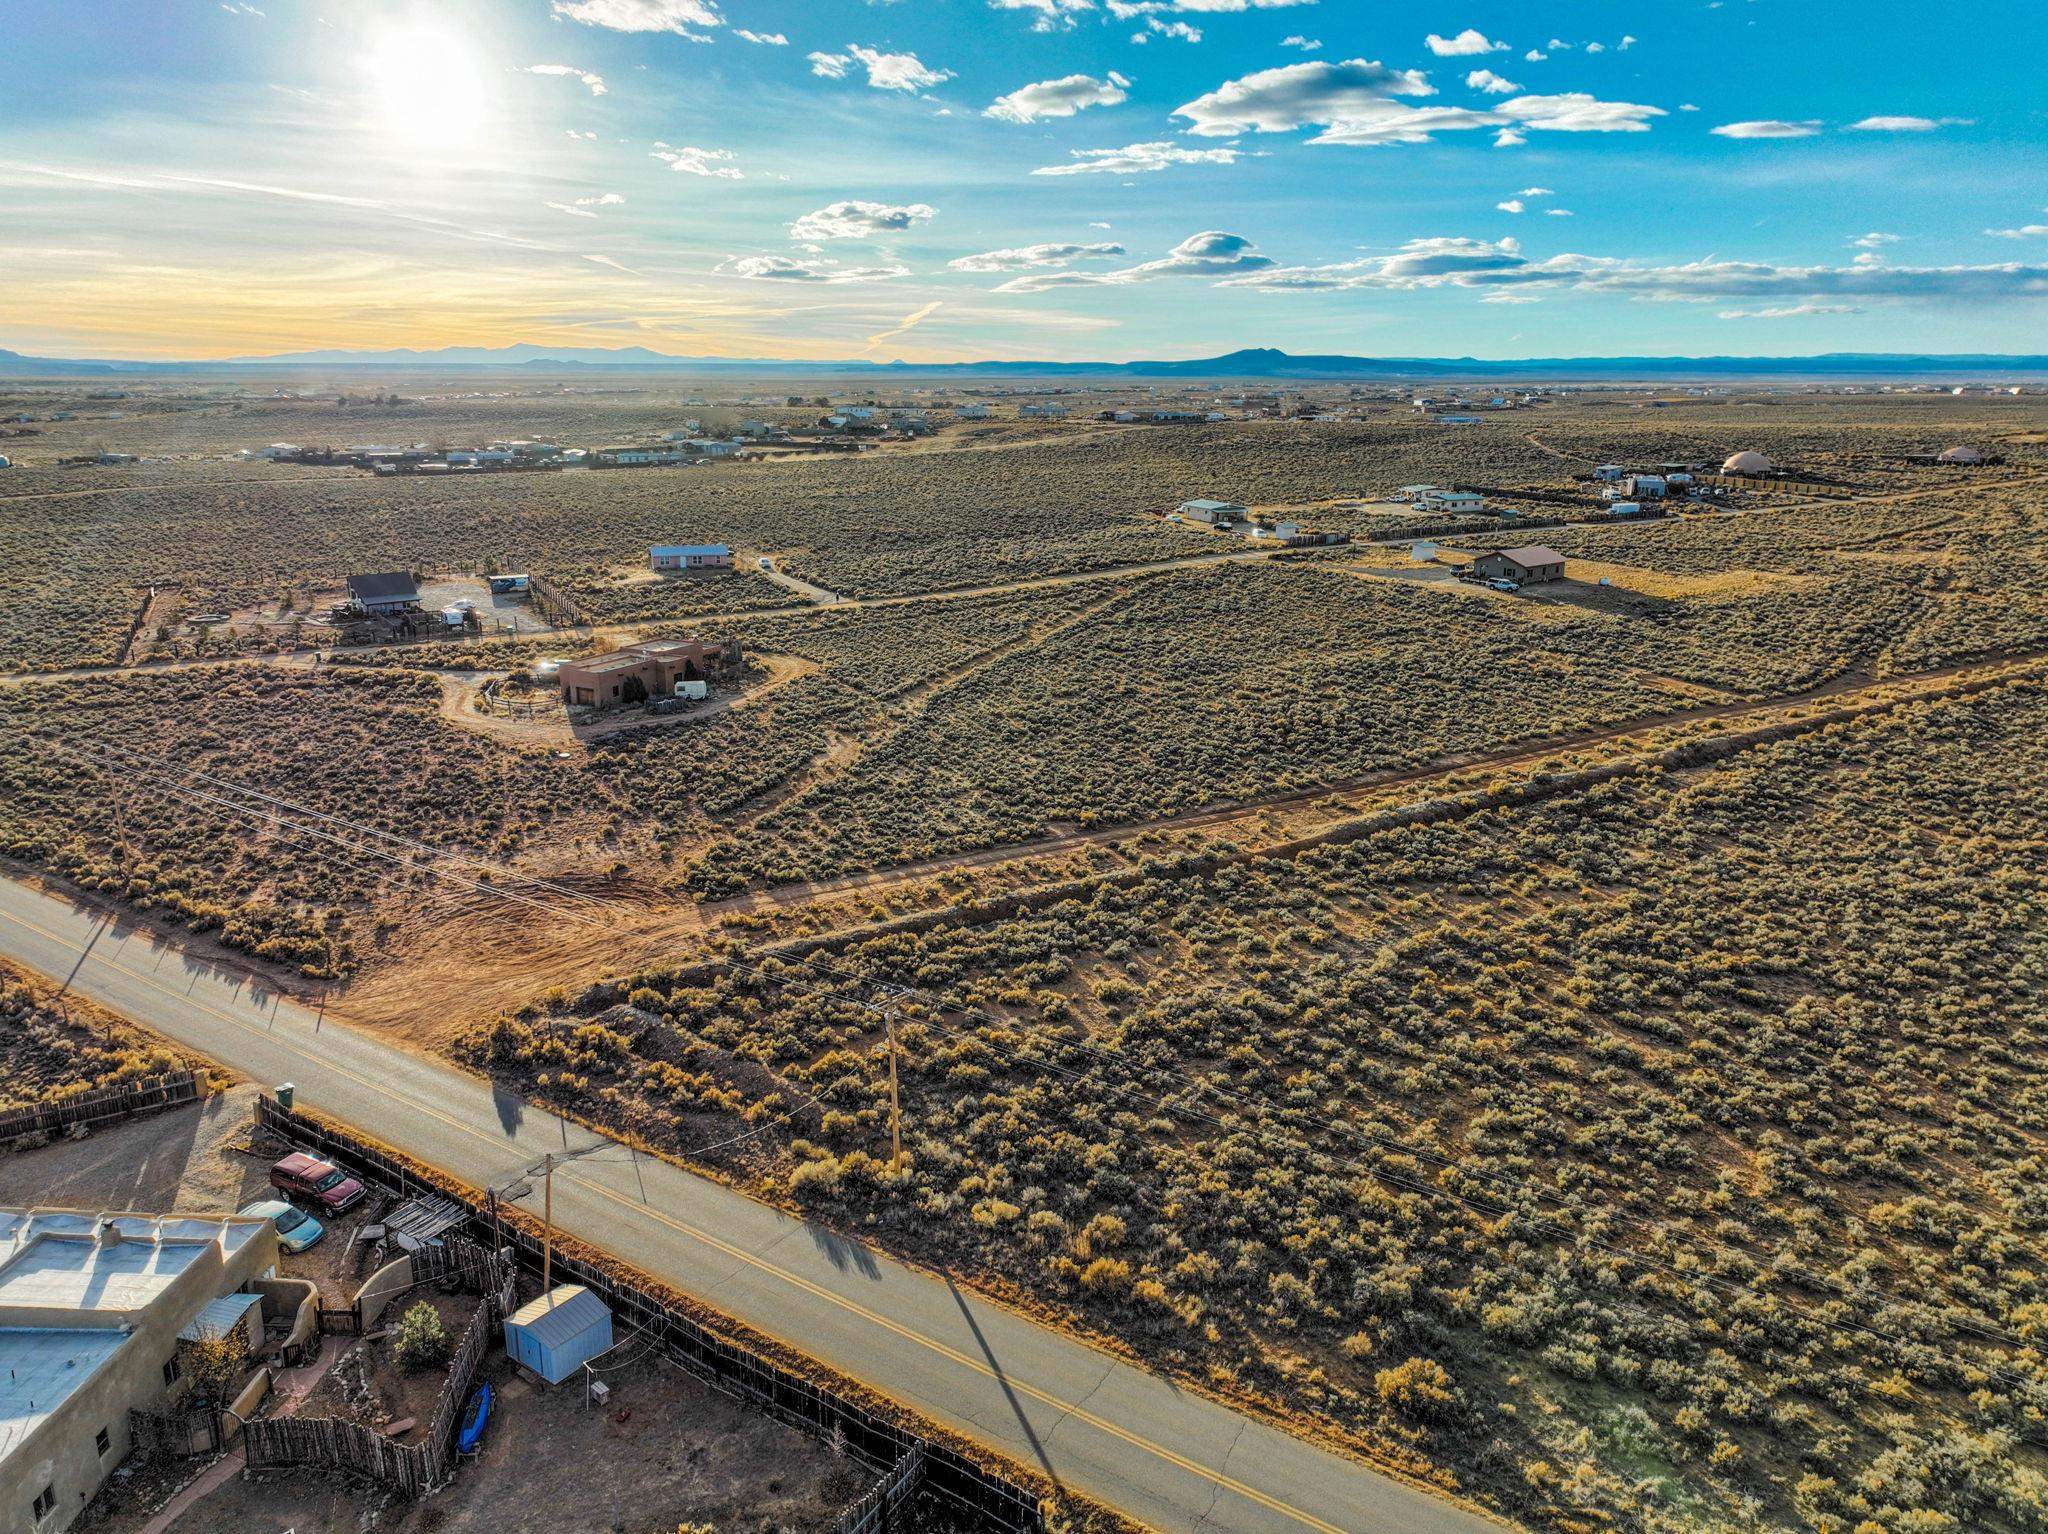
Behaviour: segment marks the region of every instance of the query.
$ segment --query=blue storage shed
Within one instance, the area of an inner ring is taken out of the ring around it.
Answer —
[[[551,1384],[559,1383],[588,1361],[612,1347],[612,1322],[608,1307],[595,1295],[581,1285],[562,1285],[515,1311],[504,1323],[506,1350],[515,1363]]]

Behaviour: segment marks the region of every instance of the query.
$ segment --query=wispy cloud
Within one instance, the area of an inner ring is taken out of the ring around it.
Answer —
[[[953,71],[928,67],[913,52],[889,53],[861,45],[849,44],[843,54],[814,51],[807,55],[814,75],[834,79],[845,79],[855,65],[865,68],[868,86],[877,89],[911,92],[926,90],[955,77]]]
[[[1161,171],[1175,165],[1204,164],[1232,164],[1240,157],[1241,151],[1233,147],[1195,149],[1168,141],[1149,141],[1116,148],[1070,150],[1072,162],[1035,168],[1030,174],[1038,176],[1065,176],[1096,173],[1129,174]]]
[[[947,264],[954,270],[983,273],[1064,267],[1079,259],[1122,257],[1128,253],[1123,245],[1111,242],[1088,243],[1047,243],[993,250],[953,259]]]
[[[883,342],[910,331],[944,306],[942,301],[933,301],[910,313],[894,326],[868,337],[862,353],[871,352]]]
[[[1822,125],[1818,120],[1795,121],[1768,119],[1740,121],[1719,125],[1710,130],[1713,135],[1736,140],[1770,140],[1803,138],[1815,136],[1820,133]]]
[[[878,266],[847,266],[825,259],[799,259],[777,255],[739,257],[722,264],[719,270],[752,280],[777,282],[830,284],[835,285],[889,281],[909,275],[909,268],[900,265]]]
[[[1932,118],[1904,115],[1880,115],[1866,117],[1848,125],[1848,131],[1896,133],[1921,133],[1932,132],[1947,126],[1969,126],[1974,120],[1954,117]]]
[[[1033,293],[1064,286],[1125,285],[1167,278],[1222,278],[1256,272],[1276,265],[1272,258],[1258,251],[1255,243],[1243,236],[1221,231],[1207,231],[1188,237],[1162,258],[1107,272],[1058,271],[1043,273],[1028,272],[1000,285],[995,291],[1007,293]]]
[[[690,37],[692,27],[714,28],[725,20],[711,0],[553,0],[553,14],[587,25],[625,32],[664,32]]]
[[[673,146],[657,141],[650,156],[666,163],[676,172],[710,178],[736,181],[744,178],[744,173],[732,163],[736,157],[732,151],[691,146]]]
[[[524,67],[522,72],[543,76],[571,77],[579,80],[593,96],[607,95],[607,86],[601,76],[574,66],[562,64],[537,64]]]

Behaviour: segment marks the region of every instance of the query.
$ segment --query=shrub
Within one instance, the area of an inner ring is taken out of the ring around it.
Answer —
[[[443,1366],[452,1354],[453,1342],[434,1306],[425,1300],[416,1302],[403,1313],[394,1345],[394,1358],[401,1370],[418,1371]]]

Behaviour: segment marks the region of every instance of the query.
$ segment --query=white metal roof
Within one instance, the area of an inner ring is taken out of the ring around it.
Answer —
[[[507,1325],[527,1332],[543,1345],[550,1348],[567,1343],[609,1317],[609,1310],[594,1293],[579,1285],[562,1285],[526,1304],[507,1319]]]
[[[727,544],[653,545],[650,549],[650,557],[676,557],[716,555],[729,557],[731,550]]]
[[[261,1305],[263,1296],[253,1293],[232,1293],[220,1297],[203,1306],[194,1318],[179,1332],[180,1340],[196,1342],[207,1338],[224,1336],[234,1328],[248,1311]]]

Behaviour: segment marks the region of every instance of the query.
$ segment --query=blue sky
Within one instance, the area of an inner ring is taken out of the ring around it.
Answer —
[[[0,347],[55,355],[230,356],[310,347],[544,343],[773,357],[1175,357],[1252,345],[1389,355],[2048,350],[2048,96],[2038,83],[2048,7],[1994,0],[1948,10],[1894,0],[1571,0],[1525,4],[1253,0],[12,0],[0,67]]]

